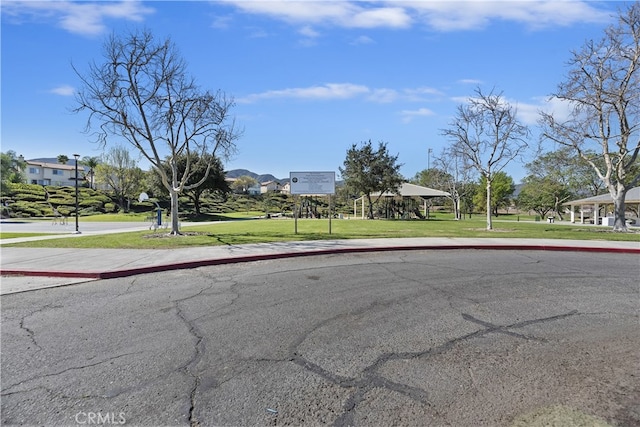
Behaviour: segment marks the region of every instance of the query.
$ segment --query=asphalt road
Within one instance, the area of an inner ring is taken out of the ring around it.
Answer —
[[[210,267],[135,276],[2,296],[2,425],[89,425],[94,424],[224,426],[268,425],[461,426],[539,425],[562,418],[562,425],[636,425],[640,424],[639,291],[637,280],[640,267],[638,255],[588,253],[462,250],[393,252],[309,257]]]

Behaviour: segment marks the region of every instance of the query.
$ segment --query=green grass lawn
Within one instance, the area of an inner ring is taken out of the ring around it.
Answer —
[[[164,230],[160,232],[146,231],[94,236],[80,236],[6,245],[17,247],[96,248],[162,249],[195,246],[222,245],[232,245],[267,242],[313,240],[431,237],[513,238],[569,239],[582,240],[607,240],[640,242],[640,233],[612,233],[608,227],[581,226],[555,223],[518,221],[495,219],[493,231],[486,231],[485,218],[479,217],[460,221],[445,219],[431,219],[427,221],[332,219],[332,233],[329,235],[329,220],[303,219],[298,220],[298,233],[294,234],[294,220],[288,219],[225,221],[207,225],[190,225],[182,228],[183,236],[169,236]]]
[[[138,213],[110,213],[106,214],[83,216],[79,218],[83,222],[148,222],[147,218],[152,215],[153,215],[155,219],[155,214],[152,210],[148,212]],[[196,217],[190,217],[185,219],[193,222],[229,220],[232,219],[245,219],[258,217],[264,215],[264,212],[254,211],[250,211],[248,212],[239,212],[220,214],[203,214]],[[167,217],[163,215],[163,222],[167,221]],[[72,221],[74,217],[70,217],[69,221]]]
[[[51,235],[55,233],[29,233],[7,232],[0,232],[0,240],[3,239],[23,238],[24,237],[33,237]]]

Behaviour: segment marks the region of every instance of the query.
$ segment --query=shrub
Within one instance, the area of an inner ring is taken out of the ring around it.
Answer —
[[[38,203],[32,203],[24,200],[20,200],[10,204],[10,208],[18,214],[23,217],[32,217],[45,216],[47,211],[50,211],[50,209],[47,205],[43,205]]]

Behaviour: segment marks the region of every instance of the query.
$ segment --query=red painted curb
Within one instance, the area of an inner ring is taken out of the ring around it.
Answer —
[[[456,245],[436,246],[420,245],[418,246],[396,246],[326,249],[298,252],[288,252],[269,254],[251,255],[235,257],[191,261],[121,270],[117,270],[101,272],[70,272],[26,270],[0,270],[0,275],[73,278],[104,279],[127,277],[135,275],[183,269],[188,269],[208,266],[298,257],[322,255],[356,253],[402,251],[427,250],[532,250],[578,252],[640,254],[640,249],[624,248],[578,247],[547,245]]]
[[[21,276],[44,277],[78,278],[99,279],[102,273],[96,272],[79,272],[57,271],[22,270],[0,269],[0,275],[5,276]]]

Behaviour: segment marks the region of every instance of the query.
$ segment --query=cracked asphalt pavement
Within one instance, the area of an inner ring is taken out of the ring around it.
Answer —
[[[119,424],[149,426],[263,426],[279,425],[388,426],[495,426],[532,425],[551,416],[564,416],[564,426],[586,419],[594,425],[640,425],[639,260],[637,255],[563,252],[458,250],[454,251],[407,251],[306,257],[197,268],[100,281],[2,296],[1,403],[3,425],[64,425]]]

